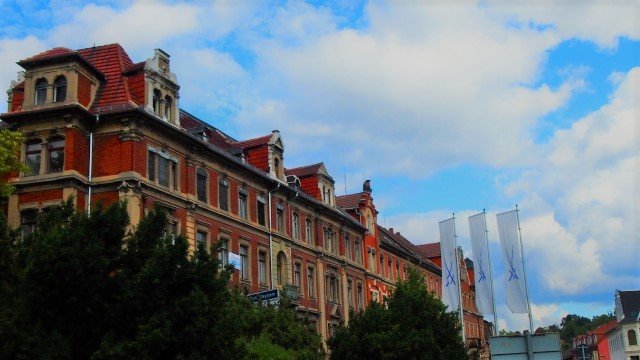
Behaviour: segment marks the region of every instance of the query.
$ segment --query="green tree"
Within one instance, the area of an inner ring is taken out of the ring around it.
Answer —
[[[385,304],[372,303],[363,312],[353,313],[349,325],[338,328],[334,336],[328,341],[332,359],[467,359],[467,351],[462,341],[460,324],[457,313],[447,312],[445,305],[428,291],[424,277],[415,270],[410,270],[408,280],[398,282],[395,290],[391,296],[385,300]]]
[[[281,352],[284,358],[316,359],[322,356],[320,339],[310,329],[296,319],[294,311],[288,308],[277,309],[257,307],[238,292],[229,290],[228,285],[232,268],[220,270],[218,262],[202,245],[191,255],[186,238],[165,235],[166,217],[161,209],[152,210],[132,233],[127,234],[128,218],[125,204],[119,203],[105,209],[97,208],[90,217],[74,210],[71,200],[61,206],[50,210],[40,216],[34,233],[22,241],[0,218],[0,358],[97,359],[126,359],[135,358],[158,359],[236,359],[251,358],[261,348]]]
[[[26,166],[19,161],[18,156],[22,141],[22,134],[18,132],[2,129],[0,132],[0,197],[7,196],[13,192],[13,187],[7,183],[8,178],[11,173],[22,171],[26,171]]]

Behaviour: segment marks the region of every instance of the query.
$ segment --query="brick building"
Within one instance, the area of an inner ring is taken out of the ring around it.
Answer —
[[[322,162],[308,166],[285,167],[285,144],[278,130],[255,139],[237,140],[212,125],[216,119],[202,120],[179,108],[179,82],[171,69],[170,56],[158,48],[149,60],[134,63],[120,45],[113,44],[76,50],[55,48],[17,62],[25,70],[8,90],[8,111],[0,115],[3,124],[24,134],[25,139],[20,156],[31,171],[12,175],[11,182],[17,191],[7,199],[0,199],[0,207],[12,225],[27,233],[32,229],[38,212],[72,196],[78,210],[88,210],[98,202],[107,204],[126,199],[133,227],[154,204],[164,207],[170,217],[167,232],[186,236],[192,245],[221,243],[217,256],[228,263],[230,252],[240,256],[240,266],[231,279],[248,294],[274,288],[292,290],[299,294],[298,310],[315,324],[325,340],[340,322],[349,320],[349,309],[360,310],[371,300],[378,301],[389,294],[398,278],[405,278],[408,266],[416,267],[427,277],[429,288],[440,297],[441,268],[399,233],[379,226],[370,183],[365,182],[361,193],[336,196],[333,179]]]
[[[488,341],[491,334],[486,331],[486,325],[482,315],[477,308],[475,301],[475,275],[473,267],[473,261],[467,258],[465,258],[461,248],[459,248],[460,272],[461,293],[465,332],[467,346],[472,349],[482,349],[486,350],[488,347]],[[417,246],[418,252],[439,266],[441,266],[441,258],[440,243],[431,243]]]

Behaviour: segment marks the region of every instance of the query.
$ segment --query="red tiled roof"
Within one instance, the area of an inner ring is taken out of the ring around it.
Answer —
[[[617,320],[614,319],[609,322],[602,325],[593,330],[593,333],[601,335],[601,334],[605,334],[615,327],[617,324]]]
[[[118,44],[111,44],[102,46],[88,48],[78,50],[78,53],[98,70],[103,73],[106,79],[101,85],[92,106],[92,111],[108,110],[113,108],[134,107],[136,106],[131,98],[127,78],[122,75],[124,70],[130,68],[133,64],[131,60],[122,47]]]
[[[246,149],[262,145],[266,145],[270,141],[272,134],[271,134],[259,137],[241,141],[237,142],[235,145],[244,149]]]
[[[363,197],[365,193],[363,192],[359,192],[361,193],[349,194],[340,196],[336,196],[336,204],[341,207],[345,209],[350,209],[357,208],[359,205],[360,201]]]
[[[285,169],[285,174],[288,175],[295,175],[299,177],[304,177],[312,175],[317,174],[319,170],[323,164],[322,162],[316,164],[303,166],[289,169]]]
[[[427,258],[431,258],[440,257],[441,255],[440,243],[439,242],[435,243],[432,243],[419,245],[415,245],[421,255]]]
[[[63,56],[77,54],[77,52],[67,48],[63,47],[56,47],[22,60],[21,59],[20,63],[26,63]]]
[[[179,118],[181,126],[187,130],[192,129],[197,130],[202,129],[207,136],[207,141],[212,144],[226,150],[231,150],[237,148],[235,145],[236,141],[232,138],[224,133],[216,129],[206,125],[203,121],[197,118],[193,115],[181,109]]]

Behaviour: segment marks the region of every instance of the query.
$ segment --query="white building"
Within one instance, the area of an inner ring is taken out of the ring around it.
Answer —
[[[615,301],[615,312],[617,324],[608,334],[610,352],[611,354],[611,360],[640,360],[640,346],[638,340],[638,336],[640,333],[640,290],[626,291],[616,290]]]

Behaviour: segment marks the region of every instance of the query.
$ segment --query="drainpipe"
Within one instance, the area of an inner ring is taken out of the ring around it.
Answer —
[[[272,200],[271,194],[279,189],[281,185],[279,181],[274,189],[268,191],[268,223],[269,243],[270,263],[269,261],[270,268],[269,266],[270,278],[270,289],[274,289],[273,265],[273,247],[272,224],[272,203],[271,198]]]
[[[93,130],[91,130],[89,138],[89,158],[88,181],[88,196],[87,209],[87,213],[90,218],[91,215],[91,210],[92,188],[92,181],[93,147]],[[100,115],[96,113],[95,117],[96,121],[96,125],[98,124]]]

